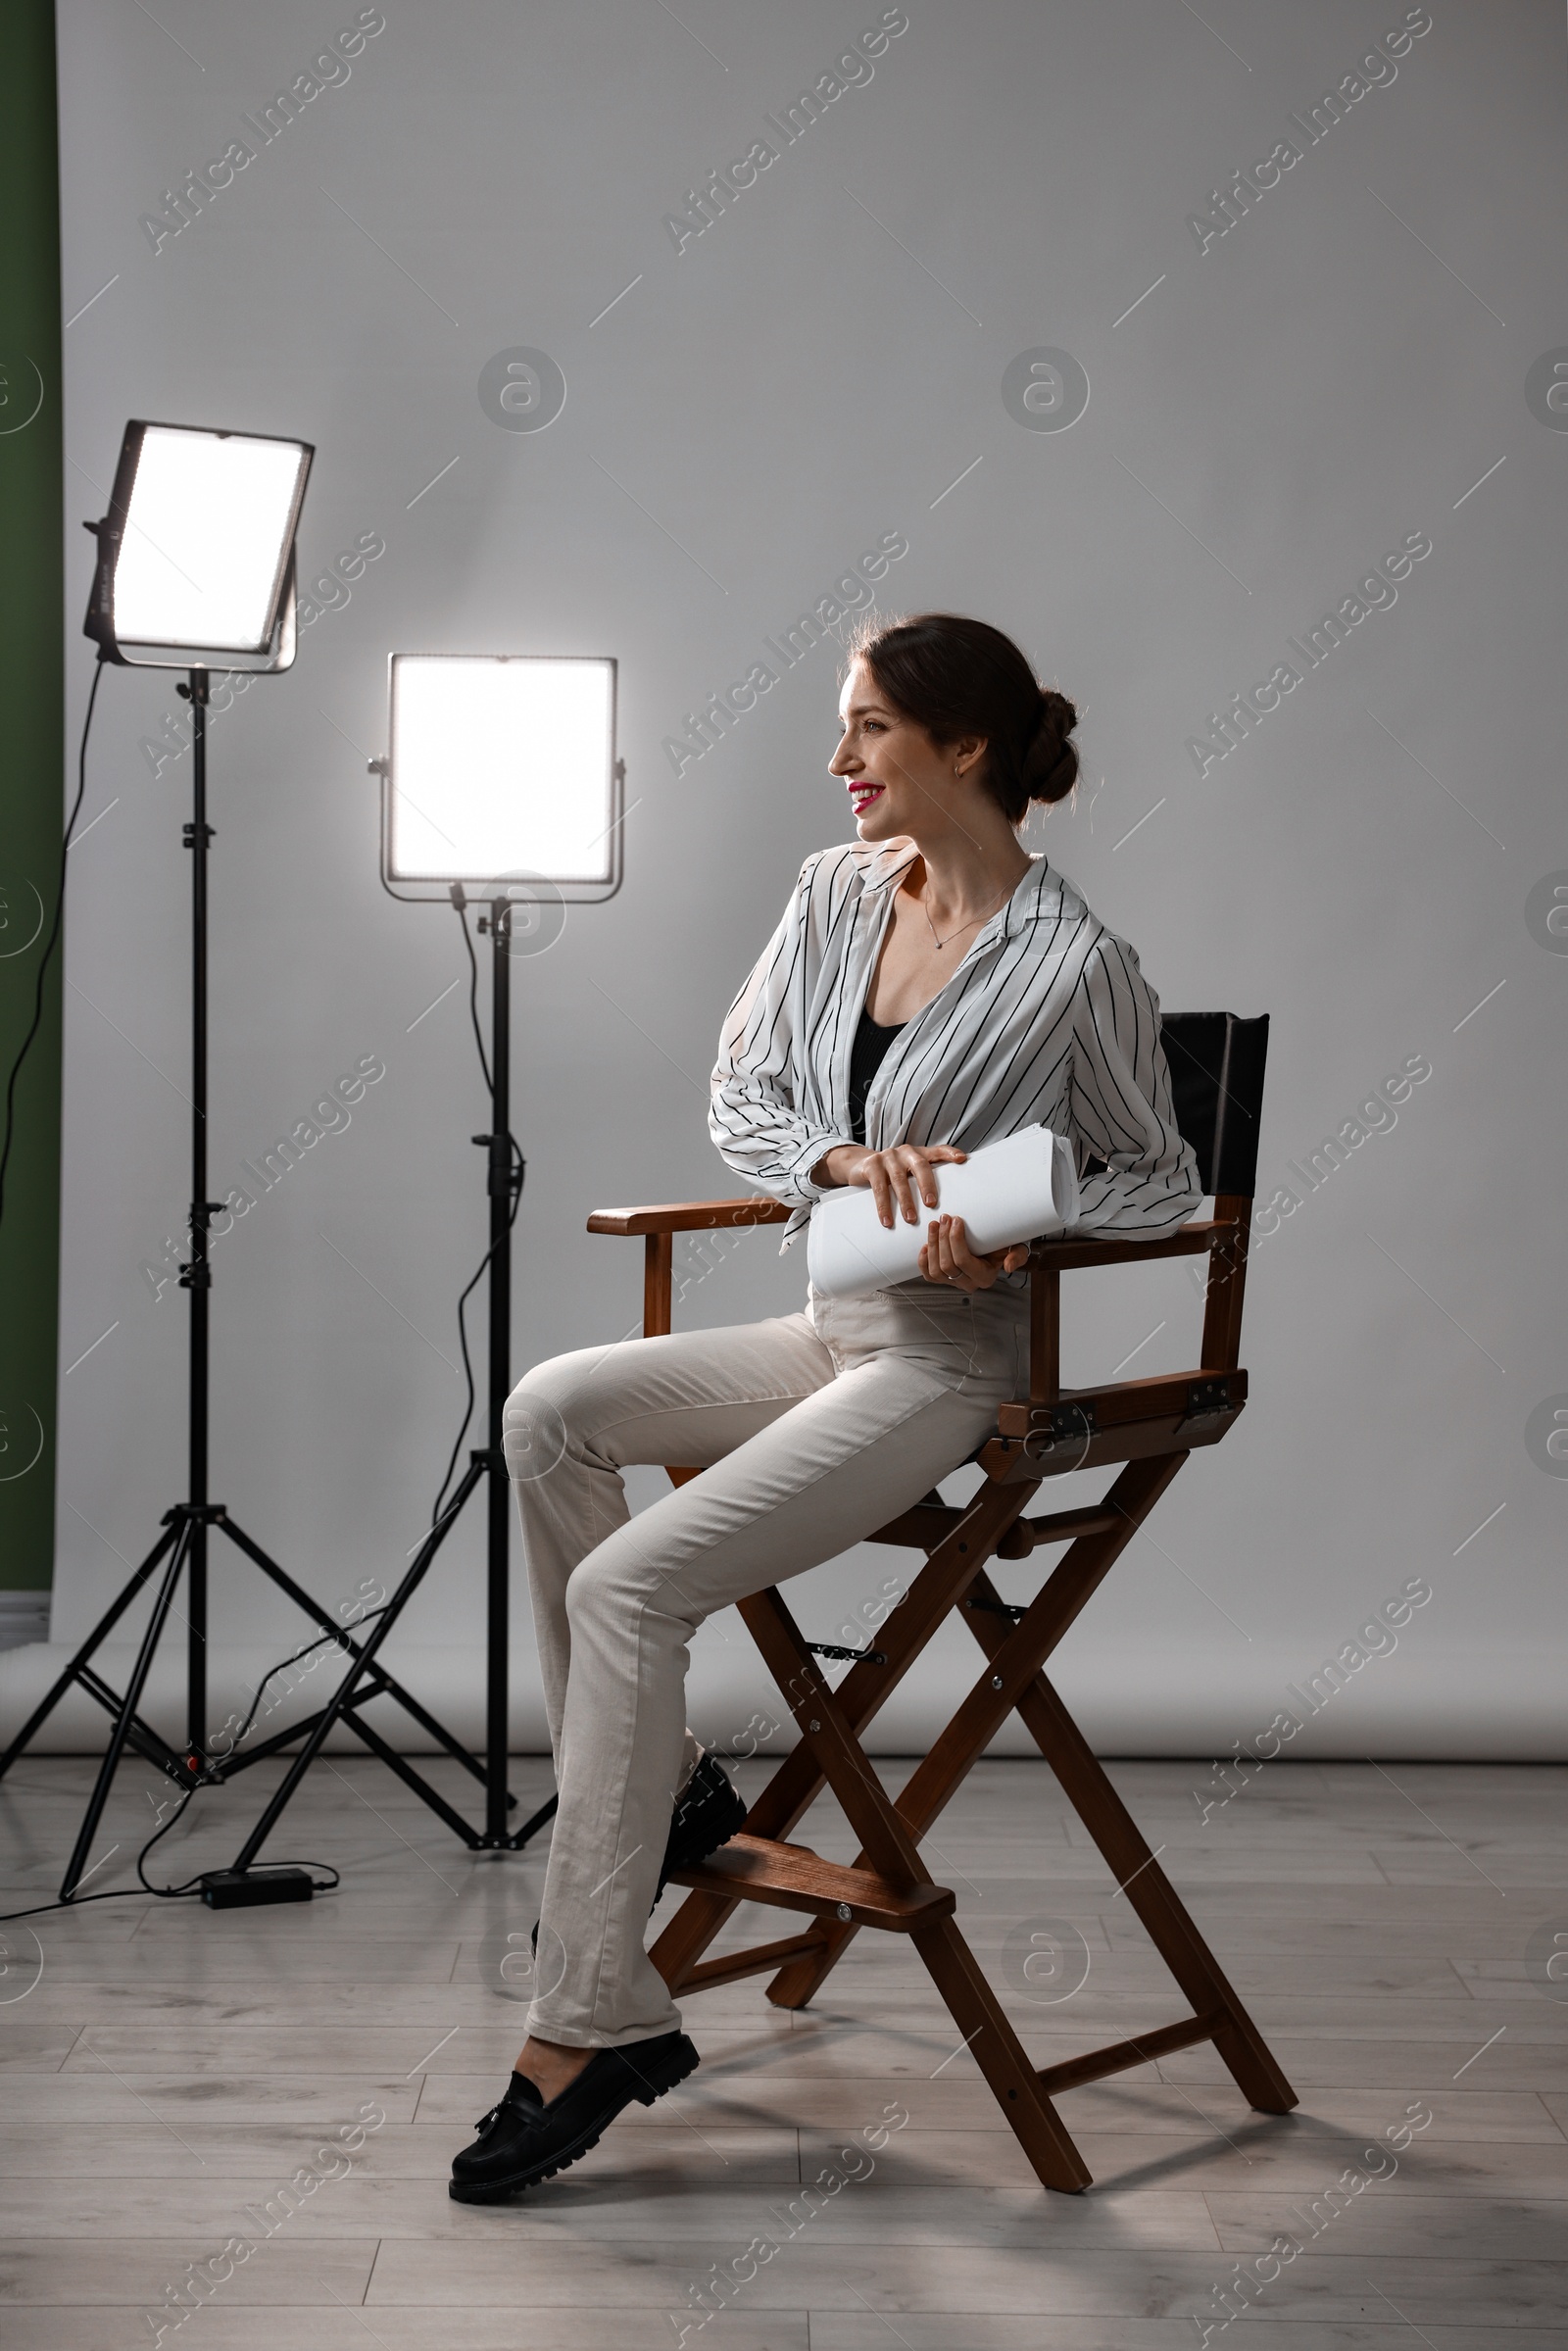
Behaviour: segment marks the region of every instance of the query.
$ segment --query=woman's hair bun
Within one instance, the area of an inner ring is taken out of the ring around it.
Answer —
[[[1022,762],[1023,776],[1031,801],[1056,803],[1070,794],[1079,774],[1078,751],[1069,739],[1079,720],[1073,702],[1053,688],[1042,688],[1036,732]]]
[[[1014,826],[1023,824],[1032,802],[1057,803],[1071,792],[1079,774],[1078,753],[1069,739],[1079,720],[1074,704],[1054,688],[1042,688],[1017,644],[987,622],[960,615],[929,612],[882,625],[866,618],[852,641],[851,657],[863,660],[892,706],[925,728],[934,744],[946,746],[966,735],[982,736],[987,744],[982,782]]]

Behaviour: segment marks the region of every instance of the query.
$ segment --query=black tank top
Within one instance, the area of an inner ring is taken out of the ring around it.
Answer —
[[[865,1107],[868,1091],[885,1056],[905,1024],[879,1025],[862,1009],[852,1048],[850,1079],[850,1105],[852,1134],[855,1141],[863,1145],[865,1141]]]

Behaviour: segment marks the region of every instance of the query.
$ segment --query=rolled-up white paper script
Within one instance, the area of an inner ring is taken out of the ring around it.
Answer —
[[[962,1216],[970,1249],[981,1254],[1032,1239],[1057,1236],[1076,1221],[1079,1205],[1075,1156],[1069,1140],[1042,1126],[1033,1126],[976,1150],[962,1163],[936,1162],[931,1171],[939,1193],[939,1210],[922,1207],[919,1221],[910,1225],[899,1214],[891,1230],[881,1224],[870,1189],[846,1186],[827,1195],[813,1205],[808,1228],[808,1271],[813,1290],[827,1298],[864,1295],[919,1276],[918,1256],[935,1213]]]

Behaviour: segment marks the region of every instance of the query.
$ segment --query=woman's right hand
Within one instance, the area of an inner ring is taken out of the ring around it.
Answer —
[[[908,1223],[921,1222],[918,1202],[930,1209],[939,1206],[938,1189],[931,1171],[934,1164],[963,1162],[968,1154],[955,1147],[900,1145],[879,1151],[854,1145],[836,1146],[812,1168],[813,1181],[830,1186],[861,1186],[872,1190],[882,1226],[892,1229],[898,1210]]]

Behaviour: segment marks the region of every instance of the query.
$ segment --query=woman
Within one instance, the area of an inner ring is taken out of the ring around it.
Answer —
[[[710,1853],[740,1827],[745,1806],[683,1722],[688,1641],[710,1612],[839,1554],[916,1501],[994,1429],[997,1406],[1027,1390],[1027,1249],[973,1252],[957,1218],[929,1216],[916,1280],[749,1326],[625,1342],[560,1355],[529,1373],[508,1405],[508,1454],[518,1497],[560,1797],[545,1884],[528,2036],[507,2090],[454,2165],[453,2196],[496,2201],[574,2161],[632,2097],[650,2105],[699,2063],[642,1937],[666,1873]],[[847,783],[858,838],[808,857],[777,931],[728,1012],[712,1080],[710,1133],[728,1167],[793,1209],[786,1249],[828,1190],[853,1183],[872,1190],[884,1226],[937,1208],[932,1167],[1035,1122],[1075,1137],[1084,1166],[1078,1230],[1161,1234],[1191,1216],[1200,1198],[1193,1155],[1176,1129],[1154,998],[1131,949],[1094,918],[1072,885],[1017,840],[1031,803],[1062,800],[1078,776],[1072,703],[1040,685],[1012,641],[975,619],[928,613],[862,637],[841,695],[842,735],[830,768]],[[630,1463],[702,1464],[705,1473],[629,1520],[620,1472]]]

